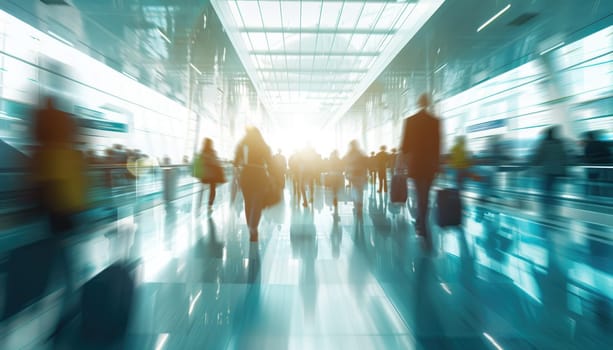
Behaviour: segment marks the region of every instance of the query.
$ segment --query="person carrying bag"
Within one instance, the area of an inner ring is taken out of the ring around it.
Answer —
[[[240,168],[239,183],[244,201],[245,215],[250,234],[250,242],[258,242],[258,228],[263,208],[272,206],[282,200],[282,188],[276,183],[274,174],[268,172],[273,168],[272,155],[269,147],[264,140],[259,130],[253,126],[246,129],[246,134],[237,146],[234,161],[235,166]]]
[[[398,154],[395,158],[395,162],[390,191],[390,199],[391,203],[396,203],[401,204],[406,202],[408,198],[407,179],[406,170],[406,166],[403,167],[403,158],[403,154]]]
[[[203,147],[201,154],[195,157],[194,164],[194,175],[199,179],[202,184],[198,204],[198,208],[200,208],[202,200],[205,185],[209,184],[208,212],[211,212],[216,195],[216,188],[217,184],[225,183],[226,180],[223,168],[213,147],[213,141],[209,138],[204,138]]]

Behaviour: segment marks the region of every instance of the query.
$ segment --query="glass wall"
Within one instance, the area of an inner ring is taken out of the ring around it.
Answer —
[[[444,150],[448,151],[457,135],[467,135],[469,149],[478,156],[487,154],[491,140],[495,139],[507,146],[508,152],[520,160],[525,159],[531,152],[544,129],[552,125],[562,125],[563,136],[575,153],[579,152],[579,140],[586,131],[598,130],[603,139],[613,140],[613,25],[598,32],[545,54],[541,58],[523,65],[440,102],[436,107],[436,111],[444,120]]]
[[[52,95],[58,98],[60,108],[77,116],[88,137],[86,148],[99,152],[115,144],[121,144],[128,148],[139,149],[144,153],[157,158],[169,156],[173,162],[178,162],[193,149],[195,133],[188,133],[189,121],[187,108],[180,104],[144,86],[127,75],[114,70],[79,51],[53,33],[43,33],[0,10],[0,96],[1,102],[0,121],[2,125],[0,136],[2,140],[27,153],[28,146],[27,133],[30,111],[38,106],[44,95]]]

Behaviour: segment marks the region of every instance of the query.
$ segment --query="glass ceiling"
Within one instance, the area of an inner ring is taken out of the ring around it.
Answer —
[[[324,125],[341,117],[361,95],[445,0],[372,1],[347,0],[343,1],[289,0],[214,0],[212,3],[256,88],[260,99],[273,118],[309,117],[318,119],[312,121]]]

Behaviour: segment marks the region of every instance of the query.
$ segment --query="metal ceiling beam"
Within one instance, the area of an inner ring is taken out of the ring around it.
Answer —
[[[317,73],[326,74],[349,73],[366,73],[369,71],[366,69],[357,69],[353,68],[337,69],[331,70],[333,69],[314,69],[306,71],[302,69],[294,68],[287,69],[283,68],[262,68],[256,70],[259,72],[278,72],[301,73]]]
[[[276,82],[285,83],[291,83],[314,84],[321,83],[332,84],[356,84],[362,81],[358,79],[350,80],[345,80],[323,79],[315,79],[307,81],[307,79],[262,79],[264,83],[268,85],[272,83],[272,81]]]
[[[270,89],[266,89],[267,92],[271,93],[272,96],[276,92],[277,92],[284,91],[282,92],[289,91],[295,92],[297,93],[303,91],[322,91],[321,87],[306,87],[301,86],[300,89],[280,88]],[[331,94],[335,94],[348,92],[352,92],[355,90],[351,89],[335,89],[328,92]]]
[[[378,57],[381,53],[377,51],[348,52],[318,52],[296,51],[270,50],[255,50],[251,51],[247,51],[249,55],[279,56],[334,56],[363,57]]]
[[[243,27],[238,30],[242,33],[274,33],[297,34],[355,34],[378,35],[391,35],[396,33],[398,31],[391,29],[364,29],[342,28],[337,29],[331,28],[295,28],[273,27]]]

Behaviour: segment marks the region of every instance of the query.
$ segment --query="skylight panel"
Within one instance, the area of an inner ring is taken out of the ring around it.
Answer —
[[[344,3],[338,2],[325,2],[324,0],[322,14],[320,24],[320,28],[325,29],[335,29],[337,24],[338,19],[342,8]]]
[[[268,39],[269,49],[272,50],[282,50],[284,49],[283,42],[283,33],[272,33],[268,32],[270,33],[266,33],[267,41]]]
[[[375,26],[375,29],[387,29],[391,30],[398,17],[400,16],[407,5],[399,3],[388,3],[386,7],[384,8],[382,13],[378,21]]]
[[[358,21],[356,29],[369,29],[373,28],[384,5],[385,4],[379,3],[369,3],[367,2],[364,4],[364,8],[360,17]]]
[[[353,34],[350,39],[350,47],[347,49],[354,50],[364,50],[367,40],[372,37],[376,38],[382,36],[380,35],[356,34]]]
[[[216,11],[259,95],[269,112],[275,111],[271,116],[284,117],[293,115],[287,111],[311,104],[319,111],[324,124],[333,123],[345,113],[436,10],[445,0],[433,0],[414,2],[382,2],[329,0],[315,1],[245,0],[231,1],[213,0],[212,4]]]
[[[317,35],[317,39],[316,41],[317,45],[315,51],[320,52],[329,51],[332,44],[332,41],[333,37],[328,35],[322,34],[321,33]]]
[[[325,68],[325,66],[328,60],[328,57],[326,56],[316,56],[314,59],[313,66],[314,70],[316,68],[320,69]],[[326,71],[325,74],[329,74],[330,73]]]
[[[275,1],[259,1],[257,2],[253,1],[257,4],[258,2],[260,5],[260,9],[262,16],[264,20],[264,27],[282,27],[281,13],[280,6],[279,2]]]
[[[367,68],[372,64],[373,58],[374,57],[361,56],[363,57],[356,57],[356,62],[353,66],[357,68]]]
[[[262,27],[262,19],[258,5],[258,1],[239,1],[235,3],[240,8],[240,15],[242,19],[244,26],[249,27]],[[235,20],[240,26],[240,19],[237,19],[236,15],[234,15]],[[229,3],[234,4],[233,1]]]
[[[287,2],[289,3],[293,3],[297,5],[301,4],[301,21],[299,24],[304,28],[318,28],[318,24],[320,19],[320,13],[322,18],[328,16],[329,14],[322,11],[321,2],[304,2]],[[293,18],[294,22],[299,22],[295,19],[300,18],[299,15]]]
[[[231,2],[230,1],[229,6],[232,16],[233,23],[235,23],[235,25],[240,27],[244,25],[242,20],[241,13],[236,3],[235,2]]]
[[[410,4],[406,4],[406,8],[402,14],[393,25],[392,30],[397,30],[406,24],[407,20],[411,18],[413,18],[412,14],[415,9],[416,5],[412,3],[408,3]]]
[[[370,36],[367,42],[362,49],[362,50],[367,51],[379,51],[380,47],[383,42],[388,36],[384,35],[379,35],[381,36]]]
[[[354,29],[356,26],[360,17],[364,4],[359,2],[346,2],[342,10],[342,12],[338,27],[341,29]]]
[[[301,17],[300,6],[300,1],[282,1],[281,4],[283,27],[289,29],[296,28],[300,28],[301,23],[297,19]],[[304,27],[305,23],[302,23],[303,28]],[[316,22],[312,26],[316,26]]]
[[[255,55],[251,57],[254,57],[256,62],[260,69],[265,68],[272,68],[273,64],[272,65],[271,57],[267,55]]]
[[[245,34],[247,34],[250,40],[251,44],[251,50],[267,50],[268,48],[268,44],[267,40],[266,35],[265,33],[256,33],[250,32],[252,33],[242,33],[242,36],[245,37]]]
[[[320,36],[323,34],[305,34],[303,33],[300,40],[298,41],[300,37],[297,35],[295,35],[291,46],[288,46],[288,50],[298,51],[299,49],[306,53],[313,52],[316,50],[315,44],[318,39],[318,35]]]

